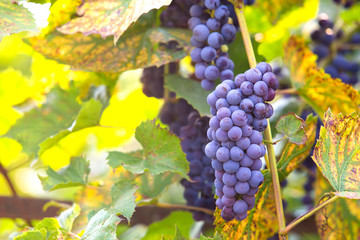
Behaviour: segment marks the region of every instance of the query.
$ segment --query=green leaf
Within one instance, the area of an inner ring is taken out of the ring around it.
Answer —
[[[278,132],[284,134],[289,140],[291,142],[298,145],[303,144],[307,141],[307,137],[305,131],[305,124],[304,120],[299,117],[296,114],[292,113],[288,113],[290,114],[283,115],[279,120],[276,125],[276,128]]]
[[[52,147],[58,143],[62,139],[71,133],[85,128],[99,125],[99,123],[102,111],[102,104],[96,100],[92,99],[82,104],[81,108],[76,118],[74,127],[70,130],[65,130],[61,131],[55,135],[48,138],[44,141],[39,144],[40,148],[38,155],[41,156],[44,152]]]
[[[196,81],[176,75],[169,74],[165,76],[165,87],[176,93],[178,97],[183,98],[203,115],[206,115],[210,113],[206,98],[207,99],[209,92],[201,88],[200,83]]]
[[[25,232],[21,234],[22,233],[16,233],[16,236],[12,238],[11,236],[9,239],[18,240],[35,240],[33,239],[40,240],[47,240],[46,235],[47,234],[46,229],[37,229],[35,230],[30,230]]]
[[[57,219],[55,218],[45,218],[42,220],[37,224],[36,223],[35,229],[40,229],[38,230],[45,229],[46,229],[46,240],[57,240],[62,237],[62,232],[61,232],[59,223]]]
[[[147,169],[151,174],[156,175],[167,171],[176,172],[188,179],[187,173],[189,169],[189,164],[184,153],[182,151],[179,138],[164,128],[157,126],[151,121],[143,122],[143,123],[136,129],[135,136],[142,146],[144,150],[128,153],[114,152],[110,152],[107,158],[109,161],[109,165],[113,168],[117,168],[121,166],[130,171],[137,174],[142,173]]]
[[[79,110],[80,107],[76,100],[78,94],[78,90],[72,86],[68,91],[61,90],[59,87],[55,87],[47,96],[46,103],[40,108],[36,108],[25,114],[23,118],[19,119],[6,135],[7,136],[16,140],[23,146],[23,151],[33,156],[38,150],[38,144],[50,136],[70,126]]]
[[[153,176],[148,172],[145,172],[145,173],[138,176],[139,183],[138,184],[140,188],[139,193],[143,195],[147,198],[153,198],[157,197],[170,185],[175,182],[179,181],[181,177],[178,174],[170,172],[167,172]]]
[[[116,240],[116,228],[121,219],[116,216],[116,215],[111,213],[104,209],[102,209],[93,216],[92,217],[89,222],[81,239],[86,240],[97,240],[101,239],[108,240]]]
[[[135,183],[125,179],[122,180],[114,184],[111,188],[112,206],[109,212],[116,214],[120,214],[127,218],[127,219],[129,223],[131,217],[135,211],[136,204],[135,203],[135,192],[136,192],[138,188],[135,184]]]
[[[53,170],[50,166],[46,171],[47,175],[46,177],[39,176],[40,179],[43,186],[44,190],[49,191],[58,189],[84,185],[87,183],[87,179],[90,172],[89,162],[83,158],[74,158],[70,160],[70,165],[62,169],[57,172]]]
[[[358,5],[355,5],[345,11],[341,12],[341,14],[340,15],[343,21],[348,24],[355,23],[353,22],[359,21],[360,4],[356,4]]]
[[[77,32],[81,32],[85,35],[94,34],[99,34],[104,38],[111,35],[114,35],[114,43],[116,43],[120,37],[132,23],[136,21],[141,15],[148,12],[153,9],[157,9],[163,6],[171,4],[171,0],[123,0],[125,1],[112,0],[108,1],[105,6],[103,0],[90,0],[80,6],[77,11],[79,17],[72,20],[59,28],[57,29],[64,34],[73,34]]]
[[[9,0],[0,0],[0,40],[5,36],[16,33],[24,31],[37,31],[36,25],[34,19],[32,15],[25,7],[21,6],[16,3],[13,3]]]
[[[117,46],[113,45],[112,39],[106,38],[105,40],[98,36],[85,36],[81,34],[64,35],[58,32],[54,32],[50,33],[44,37],[34,37],[29,40],[34,49],[51,59],[70,65],[76,69],[99,72],[122,72],[128,70],[147,67],[154,65],[160,66],[173,61],[181,59],[187,55],[185,51],[181,50],[172,50],[168,49],[164,46],[159,46],[160,43],[166,43],[172,40],[176,40],[179,44],[179,47],[187,47],[189,50],[189,40],[191,35],[190,31],[179,29],[170,29],[154,27],[146,27],[135,31],[130,29],[118,42]]]
[[[175,211],[177,212],[172,212],[169,216],[158,222],[153,223],[149,226],[148,231],[145,236],[142,240],[164,239],[173,239],[176,233],[174,228],[177,227],[179,233],[183,236],[188,238],[191,227],[194,222],[191,212]]]
[[[72,204],[74,205],[70,208],[66,209],[66,210],[61,212],[61,213],[57,218],[58,221],[60,226],[64,229],[69,232],[71,232],[73,225],[74,221],[80,214],[80,206],[77,204]]]
[[[291,30],[303,23],[315,17],[317,14],[319,4],[319,0],[305,0],[303,6],[295,8],[291,11],[287,12],[281,18],[274,26],[266,31],[263,35],[263,39],[261,39],[261,43],[258,48],[259,54],[263,55],[268,61],[272,60],[276,57],[282,56],[284,52],[283,44],[288,40],[290,36]]]
[[[335,194],[341,197],[356,199],[360,199],[360,127],[360,116],[355,114],[347,115],[340,114],[335,117],[329,109],[324,117],[324,127],[321,127],[319,139],[315,147],[313,155],[313,159],[320,169],[322,174],[330,183],[335,190]]]

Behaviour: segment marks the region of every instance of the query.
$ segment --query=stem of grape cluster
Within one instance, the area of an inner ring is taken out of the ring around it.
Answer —
[[[265,131],[265,138],[268,152],[269,164],[272,180],[274,190],[276,209],[279,227],[279,232],[284,230],[286,226],[284,213],[283,208],[281,192],[280,184],[278,175],[277,166],[275,155],[274,148],[272,144],[273,143],[270,126],[270,122],[268,119],[268,125]],[[250,35],[248,31],[245,17],[244,12],[244,5],[240,4],[235,10],[237,16],[245,47],[249,64],[251,68],[256,68],[256,60],[254,52],[251,41]],[[283,234],[284,235],[279,235],[280,239],[288,239],[287,233]]]

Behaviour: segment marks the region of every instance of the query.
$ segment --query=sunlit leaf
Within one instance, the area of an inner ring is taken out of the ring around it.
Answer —
[[[69,232],[71,232],[75,219],[79,216],[81,210],[79,205],[77,204],[73,204],[73,206],[61,212],[61,213],[57,218],[58,221],[60,226],[64,229]]]
[[[102,209],[93,216],[91,218],[86,228],[84,233],[81,238],[81,239],[86,240],[97,240],[101,239],[112,240],[117,240],[116,235],[116,227],[120,220],[116,215],[111,213],[104,209]]]
[[[37,230],[32,230],[24,232],[21,234],[19,234],[13,238],[9,238],[11,239],[16,240],[31,240],[35,239],[40,240],[46,240],[46,235],[47,233],[45,229],[41,229]]]
[[[143,123],[136,129],[135,136],[142,146],[144,150],[128,153],[114,152],[110,152],[107,158],[109,161],[109,165],[113,168],[117,168],[121,166],[134,173],[142,173],[147,169],[151,174],[156,175],[168,171],[176,172],[187,178],[187,173],[189,169],[189,164],[184,153],[182,152],[179,138],[170,132],[168,130],[155,125],[154,122],[148,121]]]
[[[286,45],[284,61],[285,65],[289,68],[291,77],[294,86],[298,92],[317,113],[322,118],[329,107],[335,114],[339,113],[348,114],[358,110],[358,106],[360,98],[359,93],[350,85],[344,83],[339,79],[333,79],[321,69],[317,68],[316,61],[316,55],[312,53],[306,45],[304,40],[296,37],[291,37]]]
[[[269,170],[263,171],[264,177],[264,181],[256,195],[255,206],[253,209],[248,212],[248,217],[244,220],[240,222],[236,220],[233,220],[229,222],[225,222],[220,215],[221,212],[218,208],[215,213],[215,218],[216,230],[222,237],[222,239],[267,239],[272,236],[278,231],[278,227],[273,190],[271,183],[271,176]],[[305,129],[309,140],[304,144],[298,145],[289,143],[286,145],[280,160],[279,159],[278,167],[280,180],[282,180],[303,162],[309,154],[315,140],[315,132],[317,119],[310,115],[307,119],[306,122],[307,127]]]
[[[25,154],[22,154],[22,147],[18,142],[13,139],[12,139],[4,137],[0,138],[0,163],[5,167],[6,167],[13,162],[14,162],[18,161],[23,158],[26,159],[26,158]]]
[[[347,240],[360,239],[360,200],[340,198],[331,203],[321,210],[316,213],[316,220],[318,228],[320,239],[325,240],[336,240],[340,239]],[[333,190],[331,186],[325,178],[318,172],[315,184],[315,202],[320,203],[324,200],[328,200],[328,197],[324,197],[324,194],[329,192]]]
[[[47,96],[47,102],[40,108],[36,108],[25,114],[25,116],[19,120],[15,124],[6,135],[7,136],[16,140],[23,146],[23,152],[33,155],[38,151],[38,144],[50,136],[70,126],[74,119],[80,107],[76,100],[77,95],[78,93],[76,89],[72,88],[66,92],[58,88],[54,88]]]
[[[34,37],[29,40],[34,49],[45,55],[47,57],[69,65],[76,69],[100,72],[121,72],[132,69],[141,68],[154,65],[160,66],[169,62],[183,58],[187,54],[182,50],[170,50],[165,47],[158,46],[159,43],[167,43],[168,41],[175,40],[182,46],[189,46],[190,35],[186,30],[173,29],[169,29],[153,27],[154,28],[147,28],[134,31],[120,39],[116,47],[113,43],[111,38],[103,39],[97,36],[85,36],[81,34],[66,35],[56,32],[50,33],[43,37]]]
[[[304,0],[278,0],[272,1],[260,1],[256,2],[255,7],[261,10],[261,13],[265,14],[270,20],[273,24],[274,23],[281,20],[286,14],[303,6],[304,2]]]
[[[191,79],[180,77],[182,76],[169,74],[165,76],[165,87],[175,92],[177,96],[183,98],[203,115],[209,114],[209,107],[206,100],[207,96],[209,92],[201,88],[200,83]]]
[[[283,44],[289,39],[291,30],[297,27],[301,24],[313,18],[317,15],[319,3],[319,0],[305,0],[303,6],[297,8],[283,15],[279,21],[271,28],[267,30],[264,34],[258,49],[259,53],[265,57],[269,61],[284,54],[284,49]],[[273,4],[272,1],[268,3]]]
[[[45,177],[39,176],[43,186],[44,190],[48,191],[57,189],[77,186],[81,185],[85,185],[87,182],[87,178],[90,172],[89,163],[88,161],[82,158],[75,158],[70,161],[70,165],[68,167],[64,168],[57,172],[53,170],[50,166],[46,171],[47,176]]]
[[[356,5],[355,5],[345,11],[341,12],[340,16],[344,21],[344,22],[349,24],[350,23],[354,23],[352,22],[357,21],[359,20],[359,16],[358,14],[360,10],[360,5],[358,4]]]
[[[0,40],[5,36],[23,31],[37,31],[36,25],[33,17],[31,13],[24,7],[12,2],[8,0],[0,0]]]
[[[167,217],[160,221],[154,223],[150,225],[148,230],[145,236],[142,240],[165,239],[173,239],[176,233],[175,231],[176,227],[181,234],[186,237],[190,237],[189,236],[190,229],[194,221],[190,212],[177,211],[173,212]]]
[[[99,34],[104,38],[111,35],[114,35],[114,43],[116,43],[120,37],[130,25],[134,22],[143,14],[153,9],[157,9],[163,6],[171,4],[171,0],[127,0],[123,1],[115,0],[90,0],[81,5],[77,10],[77,14],[81,17],[72,20],[59,28],[57,29],[64,34],[73,34],[77,32],[81,32],[85,35],[94,34]]]
[[[330,110],[325,114],[324,123],[324,127],[321,127],[319,139],[314,150],[313,158],[315,163],[317,164],[325,178],[327,179],[336,192],[334,193],[341,197],[360,199],[360,118],[357,114],[347,115],[340,114],[335,117]]]
[[[120,214],[127,218],[129,222],[131,217],[135,211],[136,204],[135,203],[135,192],[136,192],[138,188],[132,180],[123,179],[113,185],[111,189],[112,205],[111,209],[109,211],[115,214]]]
[[[306,142],[307,138],[306,133],[304,128],[305,124],[304,120],[299,117],[295,114],[294,113],[290,113],[282,116],[279,120],[276,125],[276,128],[278,132],[284,134],[289,141],[293,143],[298,145],[303,144]]]
[[[60,237],[60,240],[63,236],[63,233],[61,232],[59,223],[57,219],[55,218],[45,218],[40,221],[40,222],[36,224],[35,229],[41,230],[42,229],[46,229],[46,240],[58,240]]]

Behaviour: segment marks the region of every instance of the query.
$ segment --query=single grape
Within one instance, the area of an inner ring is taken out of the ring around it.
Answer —
[[[221,147],[217,150],[216,155],[216,159],[217,159],[221,162],[227,162],[230,158],[230,152],[228,148],[224,147]]]
[[[224,196],[231,198],[236,196],[236,192],[234,187],[230,187],[226,185],[224,185],[223,190]]]
[[[201,42],[202,41],[206,41],[210,33],[210,32],[209,28],[205,25],[204,24],[200,24],[195,27],[194,26],[193,33],[193,38],[197,41]]]
[[[230,174],[226,172],[227,173],[224,173],[222,180],[224,185],[225,184],[227,186],[231,186],[229,187],[235,186],[236,182],[237,184],[237,179],[235,175],[234,174]]]
[[[209,45],[210,46],[216,49],[220,48],[223,43],[224,43],[224,39],[222,35],[221,34],[217,32],[214,32],[212,33],[208,36],[207,41]]]
[[[240,165],[239,162],[231,161],[233,160],[229,160],[223,164],[223,166],[224,170],[228,173],[237,173],[235,172],[239,169]]]
[[[250,189],[250,186],[248,182],[243,182],[239,181],[235,186],[235,191],[239,194],[243,194],[247,193]]]
[[[221,25],[220,21],[214,18],[209,18],[206,23],[207,27],[211,30],[213,31],[217,31],[219,30]]]
[[[236,177],[239,181],[244,182],[248,181],[250,179],[251,175],[251,170],[247,167],[240,167],[236,173]]]
[[[215,66],[211,65],[207,67],[206,68],[204,74],[206,79],[210,81],[214,81],[215,80],[219,77],[220,73],[218,68]]]
[[[237,200],[234,205],[233,208],[234,212],[237,214],[243,214],[247,212],[248,208],[248,206],[246,202],[242,200]]]
[[[226,20],[230,16],[230,12],[227,6],[223,5],[222,5],[218,7],[215,11],[214,15],[216,19],[222,22]]]
[[[230,156],[231,160],[235,161],[239,161],[243,158],[244,154],[244,151],[240,148],[237,146],[233,146],[230,150]]]
[[[233,120],[232,122],[231,118],[227,117],[225,118],[223,118],[220,122],[220,128],[226,131],[233,127]]]
[[[210,62],[214,60],[215,59],[217,54],[215,49],[209,46],[204,47],[201,51],[201,56],[202,60],[207,61],[205,62]]]
[[[198,5],[192,5],[189,11],[191,16],[194,17],[200,17],[202,15],[203,11],[203,9]]]
[[[262,183],[264,179],[263,175],[262,175],[261,171],[252,170],[254,171],[251,172],[251,176],[248,182],[250,186],[254,188],[259,187]]]
[[[261,81],[262,75],[262,74],[259,70],[255,68],[252,68],[248,70],[244,73],[246,80],[247,80],[254,84],[259,81]]]
[[[213,10],[220,6],[220,0],[205,0],[204,5],[205,3],[205,7],[211,10]]]

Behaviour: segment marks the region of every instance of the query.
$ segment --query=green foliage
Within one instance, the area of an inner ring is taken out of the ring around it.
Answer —
[[[71,231],[75,220],[79,215],[81,210],[79,205],[74,203],[72,207],[65,210],[57,217],[58,222],[61,227],[62,228],[69,232]]]
[[[101,239],[112,240],[116,240],[116,227],[120,220],[117,216],[104,209],[98,211],[95,215],[91,217],[83,235],[82,235],[81,239],[86,240],[96,240]]]
[[[295,114],[294,113],[290,113],[282,116],[276,125],[276,128],[278,132],[284,134],[287,139],[291,142],[298,145],[303,144],[307,141],[307,138],[305,130],[305,124],[304,120],[299,117]]]
[[[196,109],[198,110],[200,114],[205,115],[209,114],[209,107],[206,100],[208,93],[206,90],[202,89],[199,82],[186,78],[184,78],[178,75],[172,75],[170,74],[165,76],[165,87],[174,92],[178,95],[176,96],[183,98]]]
[[[135,195],[134,195],[137,190],[138,187],[133,183],[128,180],[124,179],[123,179],[113,185],[111,189],[112,204],[112,208],[108,211],[115,214],[120,214],[127,218],[127,219],[130,223],[130,219],[133,214],[135,210],[136,205],[135,202]]]
[[[136,129],[135,134],[136,138],[142,146],[144,150],[141,150],[129,153],[115,152],[110,152],[107,158],[109,161],[109,165],[113,168],[117,168],[121,166],[130,171],[137,174],[142,173],[147,170],[153,175],[155,175],[169,171],[177,172],[184,177],[187,178],[187,173],[189,168],[189,164],[186,159],[185,154],[181,151],[180,141],[176,136],[165,129],[155,125],[154,122],[148,121],[143,123]]]
[[[0,42],[3,37],[11,34],[20,32],[25,31],[37,31],[36,25],[33,17],[31,13],[27,9],[22,6],[18,5],[17,3],[13,3],[7,0],[1,0],[0,3]]]
[[[87,183],[87,179],[90,172],[89,163],[86,159],[82,158],[74,158],[70,161],[70,165],[62,169],[57,172],[53,170],[50,166],[46,171],[47,175],[46,177],[39,176],[44,189],[47,191],[71,187],[84,185]]]
[[[177,212],[172,212],[169,216],[158,222],[151,224],[143,240],[162,239],[171,239],[175,236],[177,232],[183,236],[189,237],[190,228],[194,222],[192,218],[192,214],[188,212],[176,211]]]

